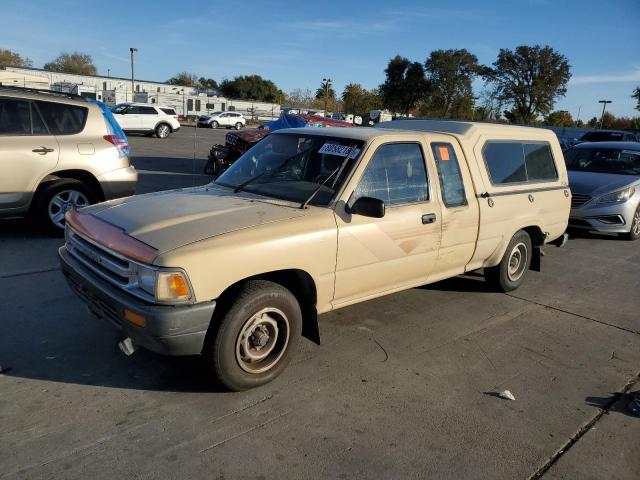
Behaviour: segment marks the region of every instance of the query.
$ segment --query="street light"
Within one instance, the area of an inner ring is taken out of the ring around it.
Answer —
[[[323,78],[324,86],[325,90],[324,101],[324,110],[325,118],[327,115],[327,107],[329,90],[331,85],[332,79],[328,78]]]
[[[602,130],[603,126],[603,122],[606,106],[608,104],[613,102],[609,100],[599,100],[598,104],[599,103],[601,103],[603,104],[603,108],[600,123],[600,127]]]
[[[133,102],[134,90],[134,52],[135,52],[139,51],[137,50],[139,49],[131,47],[130,49],[131,59],[131,78],[132,96],[132,100]]]

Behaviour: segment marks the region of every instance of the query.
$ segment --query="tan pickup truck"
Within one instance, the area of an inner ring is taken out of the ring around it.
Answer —
[[[408,120],[391,122],[378,129],[301,128],[275,131],[247,152],[220,177],[206,186],[141,195],[107,202],[67,214],[66,243],[59,251],[64,276],[92,313],[113,323],[126,337],[120,348],[131,353],[138,345],[169,356],[201,354],[218,380],[234,391],[269,382],[283,370],[300,335],[319,342],[317,315],[362,301],[480,269],[493,287],[506,292],[519,287],[529,269],[539,270],[542,245],[564,243],[570,207],[570,192],[562,153],[554,132],[542,129],[464,122]]]

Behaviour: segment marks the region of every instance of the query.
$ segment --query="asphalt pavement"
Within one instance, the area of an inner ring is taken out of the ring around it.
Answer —
[[[289,368],[273,383],[244,393],[224,393],[206,377],[198,358],[167,358],[140,349],[131,357],[122,356],[115,343],[120,339],[110,326],[91,317],[65,284],[57,267],[56,250],[62,241],[39,236],[20,221],[0,222],[0,367],[8,370],[0,376],[0,479],[47,478],[321,478],[634,479],[640,478],[640,418],[631,416],[625,406],[640,387],[640,244],[605,236],[583,235],[572,239],[564,249],[547,248],[541,273],[530,272],[524,286],[508,295],[488,291],[480,275],[470,274],[338,310],[320,317],[322,346],[303,340]],[[202,184],[210,178],[200,174],[210,145],[223,142],[224,131],[183,129],[165,140],[132,136],[133,163],[140,171],[140,192]],[[506,388],[515,395],[514,402],[497,396]]]

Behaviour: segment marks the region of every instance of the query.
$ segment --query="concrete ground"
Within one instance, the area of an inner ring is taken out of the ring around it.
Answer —
[[[29,230],[23,221],[0,222],[0,366],[11,369],[0,375],[0,478],[343,478],[640,479],[640,418],[630,416],[625,406],[640,387],[640,245],[603,236],[579,236],[564,249],[547,248],[542,273],[530,272],[524,287],[508,295],[488,292],[480,275],[468,275],[352,306],[321,317],[322,346],[303,340],[288,370],[275,382],[245,393],[222,392],[207,379],[197,358],[166,358],[142,350],[127,359],[115,347],[119,337],[108,325],[89,316],[61,278],[55,254],[60,240],[41,237]],[[195,164],[192,153],[194,130],[185,128],[165,141],[142,137],[131,138],[135,165],[141,170],[140,192],[208,182],[200,172],[210,144],[220,142],[225,132],[198,130]],[[502,400],[496,394],[508,388],[517,400]]]

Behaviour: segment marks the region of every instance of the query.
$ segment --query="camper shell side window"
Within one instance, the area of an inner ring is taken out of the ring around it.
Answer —
[[[550,144],[543,141],[497,140],[488,140],[482,150],[483,159],[492,185],[497,186],[516,184],[554,182],[558,180],[558,173]]]

